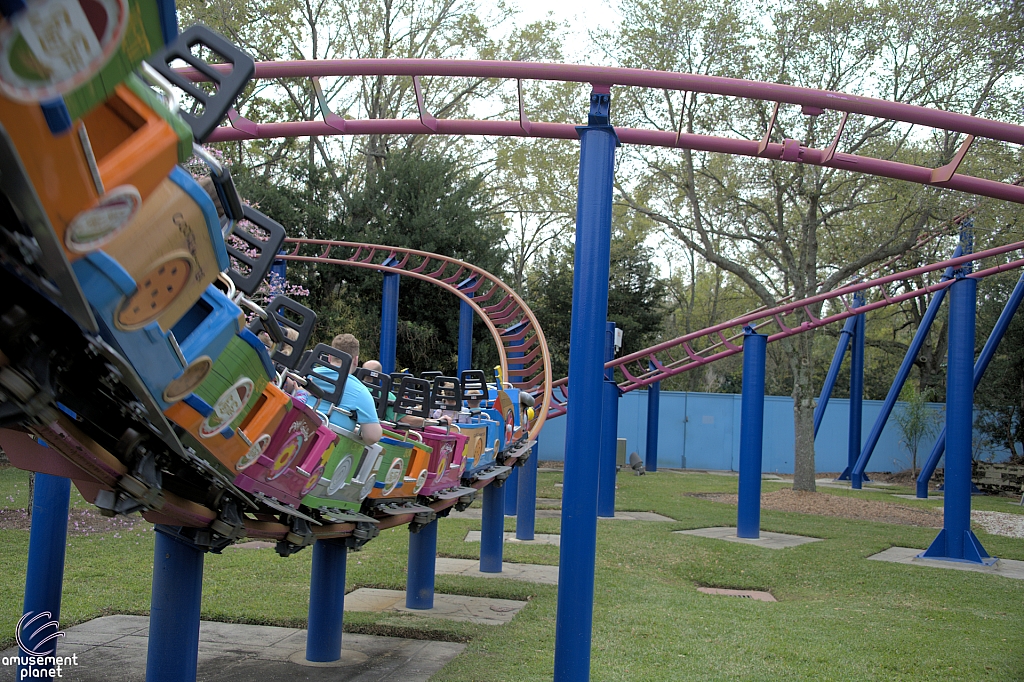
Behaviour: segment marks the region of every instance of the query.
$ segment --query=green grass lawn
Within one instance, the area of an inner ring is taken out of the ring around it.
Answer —
[[[762,514],[762,529],[814,536],[827,540],[779,551],[675,534],[672,530],[735,524],[735,507],[685,495],[696,492],[735,492],[736,478],[664,472],[643,477],[619,475],[618,508],[653,511],[676,519],[672,523],[599,521],[592,673],[593,680],[1024,680],[1024,581],[966,572],[866,561],[866,557],[892,546],[926,548],[936,533],[931,529],[768,511]],[[467,641],[467,649],[432,679],[447,682],[550,680],[553,661],[557,588],[508,580],[437,576],[437,592],[526,600],[530,602],[509,625],[490,627],[395,614],[346,614],[346,631]],[[206,557],[202,617],[218,620],[300,626],[305,625],[311,551],[282,560],[271,550],[232,550]],[[149,603],[154,531],[145,525],[136,530],[69,538],[61,622],[65,626],[107,613],[146,613]],[[348,587],[404,588],[408,531],[401,528],[385,531],[348,561]],[[0,648],[10,644],[21,607],[28,532],[0,530]],[[438,548],[441,556],[477,558],[480,545],[463,542],[466,531],[480,528],[480,521],[445,519],[440,522]],[[506,546],[506,561],[557,564],[557,546]],[[768,603],[697,593],[697,585],[769,590],[780,602]],[[995,556],[1024,560],[1024,541],[978,533],[984,545]],[[541,474],[539,496],[560,498],[562,473]],[[20,473],[0,470],[0,506],[8,506]],[[892,499],[884,493],[821,489],[826,494],[848,494],[930,506],[938,503]],[[558,519],[537,519],[536,532],[559,532]],[[996,510],[1014,511],[1004,499],[988,498]],[[766,482],[765,491],[784,486]]]

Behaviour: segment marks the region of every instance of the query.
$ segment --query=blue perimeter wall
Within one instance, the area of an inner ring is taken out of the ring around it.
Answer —
[[[741,395],[662,391],[660,398],[660,435],[658,451],[658,467],[738,471]],[[768,396],[765,400],[763,449],[763,473],[792,474],[794,445],[793,402],[791,397]],[[842,472],[847,465],[849,399],[831,398],[816,440],[816,469],[820,472]],[[647,391],[633,391],[622,396],[619,403],[618,436],[627,439],[627,453],[637,451],[642,458],[646,457]],[[910,467],[910,454],[902,445],[894,417],[890,416],[869,463],[866,471],[901,471]],[[539,437],[539,460],[563,461],[566,418],[547,420]],[[928,404],[937,414],[938,425],[934,434],[923,440],[918,449],[918,468],[927,459],[942,428],[944,404]],[[862,445],[880,411],[882,401],[864,400],[863,405]],[[995,457],[1001,459],[1006,453],[992,452]],[[901,409],[901,403],[897,403],[893,415]]]

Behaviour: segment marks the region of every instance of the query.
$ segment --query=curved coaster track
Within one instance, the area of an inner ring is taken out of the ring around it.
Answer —
[[[536,438],[549,412],[552,380],[551,363],[546,341],[537,319],[520,296],[495,276],[480,268],[450,257],[416,250],[351,242],[296,238],[289,238],[284,241],[292,246],[291,252],[280,257],[286,261],[349,266],[408,276],[435,284],[470,305],[492,335],[497,348],[503,377],[515,388],[528,392],[539,398],[537,415],[530,429],[530,439]],[[520,354],[513,358],[520,369],[508,369],[509,353]]]
[[[1013,144],[1024,144],[1024,127],[973,116],[851,94],[721,77],[601,66],[471,60],[357,59],[266,62],[256,63],[255,79],[308,79],[319,101],[319,120],[257,123],[231,110],[227,124],[215,130],[208,140],[224,142],[289,137],[383,134],[504,136],[578,140],[576,123],[531,121],[523,84],[528,81],[555,81],[591,84],[597,92],[618,86],[692,92],[772,103],[772,115],[760,139],[746,139],[707,134],[614,126],[620,143],[714,152],[814,165],[891,178],[1024,204],[1024,187],[1018,181],[977,177],[958,172],[977,137]],[[944,281],[892,296],[886,287],[894,282],[1023,248],[1024,241],[987,251],[845,286],[830,292],[760,310],[614,360],[605,367],[617,367],[625,378],[620,390],[630,391],[742,351],[742,327],[771,328],[770,342],[853,316],[852,294],[873,291],[877,299],[856,310],[862,313],[934,292],[951,284]],[[843,133],[851,115],[940,130],[962,141],[949,163],[937,168],[842,152]],[[417,118],[346,119],[331,110],[320,84],[320,78],[367,77],[411,77]],[[514,120],[438,119],[428,108],[424,85],[443,78],[516,81],[519,116]],[[773,140],[778,113],[784,107],[799,107],[804,115],[816,117],[830,110],[842,114],[828,146],[823,149],[809,147],[794,139]],[[550,370],[538,346],[528,370],[512,372],[528,390],[544,396],[549,418],[566,414],[567,378],[550,383]],[[1024,265],[1024,261],[1012,261],[967,275],[977,279]],[[533,318],[521,300],[506,288],[502,300],[509,309],[517,307]],[[198,83],[210,77],[192,68],[181,72]],[[838,312],[818,317],[829,302],[838,303]],[[492,310],[476,310],[487,319],[503,319]],[[509,347],[504,338],[499,343],[504,363]],[[556,389],[549,403],[546,387]],[[489,326],[498,339],[497,323]],[[384,270],[378,263],[364,266]],[[542,333],[530,319],[541,341]],[[354,255],[345,263],[362,260]]]

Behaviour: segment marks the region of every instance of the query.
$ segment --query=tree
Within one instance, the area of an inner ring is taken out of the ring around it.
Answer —
[[[903,403],[895,413],[894,418],[901,435],[901,442],[911,455],[911,472],[913,477],[917,478],[917,458],[920,442],[936,432],[938,424],[938,415],[928,407],[925,394],[908,383],[901,392],[900,397]]]
[[[950,4],[789,1],[760,16],[719,0],[655,3],[637,0],[626,5],[616,52],[624,65],[751,78],[823,89],[870,94],[894,100],[1012,118],[1019,115],[1008,107],[1013,89],[1010,73],[1021,64],[1021,51],[1004,26],[980,3],[967,0]],[[632,158],[647,171],[618,186],[624,203],[662,225],[666,233],[706,261],[736,277],[767,307],[787,297],[802,298],[830,290],[868,267],[910,250],[935,216],[948,216],[960,211],[966,198],[822,167],[720,157],[683,148],[677,151],[635,150]],[[620,100],[625,120],[674,131],[713,133],[720,130],[759,140],[767,130],[773,139],[795,139],[808,146],[826,147],[839,122],[834,112],[815,115],[782,106],[774,119],[770,103],[723,99],[699,94],[630,89]],[[955,135],[913,136],[892,122],[849,117],[842,138],[842,150],[939,167],[950,160],[961,142]],[[814,333],[805,333],[780,341],[791,372],[795,431],[795,489],[814,490]],[[955,44],[947,39],[951,29],[960,35]]]
[[[650,345],[661,331],[664,318],[665,285],[658,276],[651,249],[645,245],[643,225],[620,209],[613,214],[613,231],[609,280],[609,298],[608,319],[624,330],[622,354],[632,353]],[[574,246],[566,241],[557,241],[527,274],[526,301],[533,311],[545,334],[551,356],[553,377],[565,377],[568,369],[573,281]]]

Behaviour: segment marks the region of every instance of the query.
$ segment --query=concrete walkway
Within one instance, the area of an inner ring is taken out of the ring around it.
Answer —
[[[514,616],[525,606],[527,602],[501,599],[440,594],[434,593],[434,608],[427,610],[409,609],[405,607],[406,597],[405,591],[368,588],[361,588],[347,594],[345,598],[345,612],[392,612],[488,625],[502,625],[511,621]]]
[[[541,584],[558,585],[558,566],[502,562],[502,573],[484,573],[479,570],[479,560],[472,559],[442,558],[438,557],[436,561],[435,574],[440,574],[487,578],[503,578]]]
[[[313,682],[365,682],[394,679],[406,682],[425,682],[466,647],[462,644],[344,633],[342,656],[339,662],[314,664],[305,661],[306,631],[292,628],[230,624],[203,621],[201,625],[198,661],[198,679],[207,682],[249,682],[253,680],[303,680]],[[149,617],[116,615],[98,618],[68,629],[58,645],[58,656],[77,655],[78,666],[62,667],[60,679],[75,682],[145,682],[149,624]],[[0,681],[16,680],[16,666],[0,668]],[[9,649],[0,656],[15,656],[17,649]]]
[[[752,545],[769,549],[784,549],[822,540],[823,539],[788,534],[760,531],[759,538],[740,538],[736,536],[737,529],[733,527],[712,527],[698,529],[675,531],[675,533]]]
[[[984,573],[1013,579],[1024,580],[1024,561],[1000,559],[992,566],[983,566],[971,563],[930,559],[922,559],[917,557],[925,550],[900,547],[892,547],[882,552],[866,558],[870,560],[907,564],[946,569]]]
[[[560,535],[556,534],[551,534],[535,533],[533,540],[518,540],[515,533],[506,531],[504,534],[504,543],[527,545],[547,545],[560,546]],[[473,542],[477,543],[481,542],[481,531],[472,530],[467,533],[465,538],[465,542]]]

